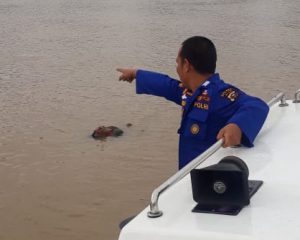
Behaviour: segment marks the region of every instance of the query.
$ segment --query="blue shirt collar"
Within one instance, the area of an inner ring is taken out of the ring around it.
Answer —
[[[205,88],[211,84],[212,83],[216,83],[220,81],[221,81],[220,77],[218,73],[213,74],[210,78],[208,78],[202,85],[201,84],[195,92],[197,92],[201,89]]]
[[[217,82],[221,80],[219,74],[220,73],[214,73],[207,81],[211,82],[212,83]]]

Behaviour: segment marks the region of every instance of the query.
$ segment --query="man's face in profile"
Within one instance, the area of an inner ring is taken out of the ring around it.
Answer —
[[[181,80],[184,86],[187,87],[187,82],[185,81],[184,72],[183,61],[181,55],[181,47],[178,52],[178,54],[176,59],[177,67],[176,65],[176,70],[180,80]]]
[[[189,79],[188,73],[190,68],[190,65],[187,59],[185,59],[183,60],[181,56],[181,47],[178,52],[178,54],[176,60],[177,65],[176,68],[178,76],[182,83],[183,83],[184,87],[189,89],[190,87],[188,79]]]

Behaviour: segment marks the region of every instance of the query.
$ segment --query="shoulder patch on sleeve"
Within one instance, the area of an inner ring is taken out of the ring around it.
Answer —
[[[239,97],[239,93],[237,89],[231,88],[227,88],[226,90],[221,93],[221,97],[227,98],[228,99],[232,102],[233,102]]]

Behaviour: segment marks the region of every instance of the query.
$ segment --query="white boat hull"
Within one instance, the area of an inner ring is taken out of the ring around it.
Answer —
[[[236,216],[221,215],[215,214],[196,213],[190,212],[197,204],[193,201],[190,176],[188,175],[161,195],[158,205],[164,214],[158,218],[147,218],[148,207],[123,228],[120,234],[119,240],[197,240],[201,239],[210,240],[253,240],[274,240],[278,239],[299,240],[300,236],[300,103],[295,103],[288,101],[289,107],[278,107],[278,104],[274,105],[262,130],[255,142],[255,148],[233,148],[221,149],[199,166],[200,168],[217,163],[225,156],[234,155],[244,160],[248,165],[250,172],[249,179],[263,180],[264,184],[252,198],[250,205],[246,207]]]

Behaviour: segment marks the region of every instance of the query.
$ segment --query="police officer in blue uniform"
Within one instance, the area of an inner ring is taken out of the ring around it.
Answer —
[[[179,170],[211,146],[219,139],[224,138],[223,147],[231,146],[241,144],[248,147],[252,147],[255,138],[263,125],[268,113],[269,109],[266,103],[258,98],[250,96],[239,89],[223,81],[220,77],[218,73],[215,73],[217,57],[215,46],[210,40],[204,37],[196,36],[188,39],[183,42],[176,59],[177,65],[177,72],[181,81],[175,80],[164,74],[142,70],[130,69],[117,69],[121,74],[119,80],[131,82],[136,78],[136,92],[139,94],[149,94],[164,97],[168,100],[172,101],[182,107],[182,118],[180,128],[177,130],[180,135],[179,146]]]

